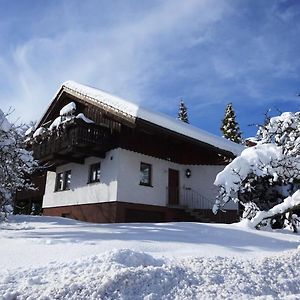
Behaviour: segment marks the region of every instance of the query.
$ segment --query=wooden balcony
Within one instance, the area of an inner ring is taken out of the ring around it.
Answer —
[[[89,156],[104,157],[107,151],[114,148],[113,137],[109,128],[77,121],[43,135],[31,140],[30,147],[33,152],[35,159],[39,160],[41,164],[48,166],[51,168],[70,162],[80,163],[84,163],[84,159]]]

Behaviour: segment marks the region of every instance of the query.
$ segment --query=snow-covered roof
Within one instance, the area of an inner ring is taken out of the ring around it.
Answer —
[[[162,113],[152,111],[144,108],[139,105],[116,96],[104,91],[71,81],[64,82],[60,90],[68,91],[80,98],[85,98],[102,107],[106,107],[111,110],[115,111],[133,119],[138,118],[149,122],[172,131],[194,139],[208,144],[218,148],[232,153],[236,155],[240,154],[244,147],[230,141],[207,132],[189,124],[188,124]]]

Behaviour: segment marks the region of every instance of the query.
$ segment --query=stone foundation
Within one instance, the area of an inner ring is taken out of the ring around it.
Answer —
[[[57,216],[70,218],[82,221],[98,223],[113,223],[148,222],[163,222],[198,221],[183,209],[149,205],[138,204],[123,202],[107,202],[103,203],[76,205],[48,208],[43,208],[43,214],[46,216]],[[209,209],[200,211],[205,218],[206,223],[208,219],[212,222],[223,223],[231,223],[237,221],[237,212],[232,210],[215,216]]]

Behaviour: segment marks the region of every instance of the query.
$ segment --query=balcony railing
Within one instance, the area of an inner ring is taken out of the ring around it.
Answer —
[[[49,132],[48,132],[34,139],[31,139],[31,148],[36,159],[41,160],[50,160],[49,156],[58,155],[66,155],[70,157],[74,156],[81,157],[85,157],[90,156],[93,151],[96,154],[104,153],[113,147],[111,132],[109,128],[98,126],[91,124],[81,124],[77,122]]]

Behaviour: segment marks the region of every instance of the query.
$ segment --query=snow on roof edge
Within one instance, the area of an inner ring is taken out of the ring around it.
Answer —
[[[211,145],[230,152],[236,155],[240,154],[245,147],[210,133],[199,128],[186,123],[159,112],[155,112],[144,108],[132,102],[111,94],[102,90],[85,85],[72,81],[66,81],[62,86],[89,97],[104,104],[133,117],[134,118],[139,118],[175,132]]]
[[[93,100],[97,103],[108,107],[114,110],[122,113],[126,116],[134,119],[139,118],[172,131],[197,140],[206,143],[215,147],[232,153],[235,155],[239,155],[245,147],[203,130],[199,128],[186,123],[159,112],[155,112],[140,106],[132,102],[111,94],[105,91],[75,82],[76,81],[66,81],[61,86],[55,96],[55,100],[62,88],[69,90]]]

